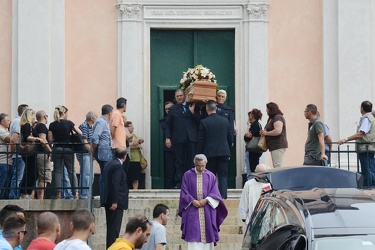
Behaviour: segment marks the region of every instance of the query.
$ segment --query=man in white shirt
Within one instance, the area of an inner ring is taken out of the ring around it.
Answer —
[[[142,246],[142,250],[163,250],[165,249],[166,241],[166,231],[165,226],[166,226],[169,219],[169,209],[166,205],[162,204],[158,204],[154,207],[153,214],[153,220],[150,222],[152,223],[151,232],[147,242]]]
[[[263,191],[267,190],[270,188],[270,184],[266,183],[261,183],[254,179],[250,179],[245,183],[241,196],[238,212],[239,218],[245,221],[246,225],[248,224],[255,206]],[[255,171],[256,173],[265,171],[270,168],[268,168],[265,164],[260,164],[256,167]]]
[[[70,238],[63,241],[56,245],[55,250],[92,250],[86,243],[89,237],[93,232],[95,227],[94,222],[94,217],[91,212],[85,209],[77,209],[73,214],[71,219],[70,228],[74,234]]]
[[[3,224],[2,236],[0,236],[0,249],[5,250],[12,250],[14,249],[21,244],[22,241],[27,232],[25,229],[26,223],[25,219],[21,217],[16,214],[13,214],[5,220],[4,225]]]
[[[356,140],[357,144],[358,157],[361,165],[361,170],[363,178],[363,186],[368,187],[375,186],[375,170],[372,166],[373,162],[375,147],[375,118],[372,113],[372,103],[369,101],[362,101],[360,109],[361,116],[357,130],[357,133],[339,141],[338,140],[338,144],[341,145],[347,142],[352,140]]]

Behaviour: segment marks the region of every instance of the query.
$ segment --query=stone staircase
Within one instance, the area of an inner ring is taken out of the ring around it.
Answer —
[[[124,212],[120,236],[123,236],[128,218],[134,215],[141,215],[152,219],[152,212],[155,205],[159,203],[166,204],[170,209],[170,219],[166,227],[167,231],[167,250],[185,250],[187,245],[181,238],[180,224],[182,219],[177,215],[179,198],[179,190],[131,190],[129,200],[129,209]],[[27,234],[23,240],[22,245],[23,249],[27,248],[31,241],[37,237],[36,224],[37,217],[41,212],[48,211],[54,212],[59,218],[61,226],[61,233],[57,241],[58,242],[70,237],[72,233],[69,226],[71,220],[71,216],[76,209],[83,208],[89,209],[90,205],[88,199],[72,200],[55,200],[51,199],[39,200],[0,200],[0,209],[7,204],[15,204],[25,209],[27,222],[26,226]],[[228,190],[228,199],[224,201],[228,210],[228,216],[221,226],[220,237],[216,250],[224,250],[241,249],[243,235],[241,230],[244,223],[237,218],[239,199],[242,190],[234,190]],[[95,217],[95,233],[91,236],[89,240],[93,250],[106,250],[106,228],[105,209],[100,207],[99,196],[92,200],[92,210]]]
[[[177,214],[178,210],[179,190],[131,190],[129,200],[129,208],[124,214],[120,236],[124,234],[126,224],[129,218],[136,214],[143,215],[151,219],[154,206],[159,203],[166,204],[170,209],[170,219],[166,227],[167,231],[167,250],[182,250],[187,249],[186,244],[181,238],[181,234],[180,227],[181,219]],[[242,190],[234,190],[228,190],[228,199],[224,201],[228,210],[228,216],[221,227],[220,236],[220,240],[215,248],[218,250],[224,250],[241,249],[243,235],[242,226],[245,224],[237,217],[239,200]],[[106,229],[105,212],[103,208],[100,208],[97,200],[95,200],[93,204],[93,212],[96,217],[96,228],[95,233],[92,237],[92,250],[101,250],[105,249]]]

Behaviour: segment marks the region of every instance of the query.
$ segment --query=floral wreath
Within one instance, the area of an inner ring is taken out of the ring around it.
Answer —
[[[183,75],[180,81],[180,83],[179,88],[183,90],[187,88],[192,85],[195,81],[200,80],[206,80],[211,82],[216,83],[216,79],[214,74],[208,68],[201,66],[203,65],[198,65],[193,68],[188,68],[187,72],[183,72]]]

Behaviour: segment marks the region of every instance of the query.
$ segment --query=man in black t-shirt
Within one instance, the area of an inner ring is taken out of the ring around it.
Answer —
[[[37,123],[33,130],[33,136],[39,138],[40,145],[38,145],[37,150],[37,156],[36,158],[38,174],[39,175],[38,180],[38,188],[45,188],[49,184],[51,184],[52,178],[52,169],[50,159],[50,154],[52,151],[47,141],[48,132],[48,128],[46,127],[48,116],[43,110],[39,110],[36,114]],[[38,189],[37,192],[38,199],[44,199],[44,189]]]

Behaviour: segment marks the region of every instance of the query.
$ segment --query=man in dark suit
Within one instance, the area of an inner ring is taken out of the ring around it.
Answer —
[[[177,103],[169,109],[166,123],[165,136],[166,138],[165,143],[167,148],[170,148],[173,143],[173,148],[175,156],[176,171],[175,176],[175,184],[177,188],[181,188],[181,182],[183,174],[189,169],[193,167],[193,160],[196,153],[198,134],[198,128],[200,120],[199,108],[195,106],[195,103],[188,105],[185,100],[185,94],[183,90],[179,89],[175,91],[175,96]]]
[[[209,116],[200,121],[197,150],[197,154],[205,154],[208,160],[207,165],[207,169],[218,176],[219,190],[222,196],[225,200],[227,197],[228,164],[230,156],[230,148],[233,142],[233,133],[231,128],[232,124],[225,118],[216,114],[216,101],[210,100],[206,104],[206,110]]]
[[[127,151],[125,147],[117,147],[114,152],[114,158],[108,163],[104,169],[104,189],[101,206],[105,208],[106,213],[107,233],[107,243],[106,241],[107,248],[113,244],[119,236],[122,220],[123,214],[123,210],[128,210],[128,201],[129,191],[127,183],[127,177],[123,167],[123,163],[125,160],[127,155]]]
[[[163,136],[164,140],[163,144],[164,162],[164,188],[169,189],[173,189],[175,186],[175,158],[174,154],[173,147],[171,147],[167,148],[164,142],[165,142],[166,137],[165,136],[166,124],[167,116],[169,112],[169,109],[174,105],[173,102],[169,101],[165,103],[165,111],[166,115],[161,119],[160,118],[159,123],[163,131]]]

